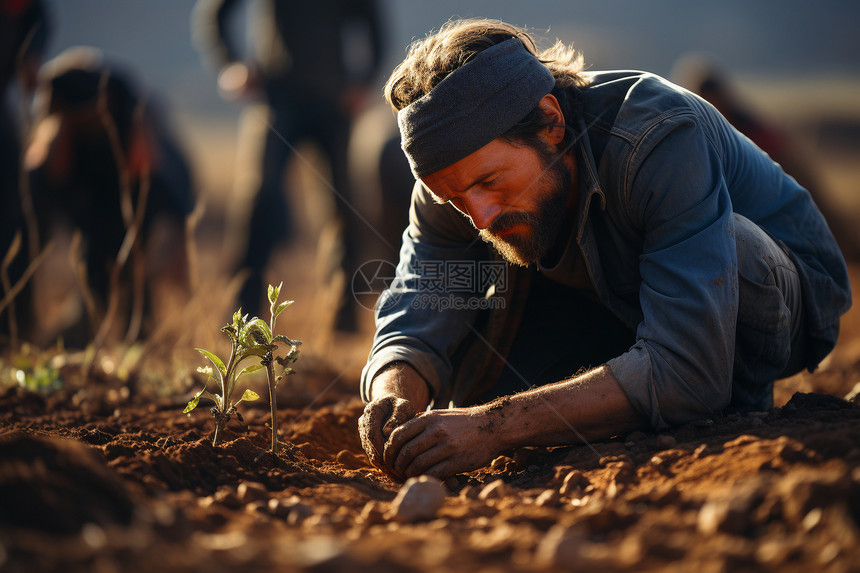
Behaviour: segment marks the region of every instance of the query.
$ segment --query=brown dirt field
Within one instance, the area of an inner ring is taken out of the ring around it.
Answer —
[[[860,406],[842,400],[860,381],[860,307],[844,316],[839,344],[817,371],[777,382],[773,411],[713,418],[713,424],[681,426],[663,434],[639,432],[586,446],[521,449],[498,458],[487,468],[449,479],[446,498],[432,519],[402,524],[387,513],[401,485],[370,465],[357,439],[357,420],[363,407],[355,392],[369,341],[369,324],[357,338],[326,336],[326,321],[313,301],[320,284],[288,273],[284,292],[299,301],[281,319],[279,331],[305,341],[304,354],[279,399],[280,452],[276,461],[266,454],[270,438],[267,400],[241,406],[244,422],[231,421],[222,447],[212,448],[213,420],[204,406],[187,417],[180,412],[201,381],[193,379],[194,345],[221,351],[218,329],[229,312],[230,289],[219,278],[219,254],[201,252],[199,281],[218,300],[179,311],[176,318],[195,323],[191,335],[168,332],[161,347],[149,347],[158,358],[134,379],[120,376],[117,361],[104,360],[89,379],[82,379],[79,357],[70,354],[63,369],[64,389],[46,396],[15,387],[0,389],[0,572],[253,571],[440,571],[468,572],[584,570],[627,571],[857,571],[860,560]],[[313,268],[313,255],[284,253],[281,268]],[[856,167],[840,187],[856,201]],[[217,242],[218,226],[200,228],[201,243]],[[860,286],[860,265],[850,267],[855,293]]]
[[[212,418],[203,406],[187,417],[180,411],[196,385],[185,379],[182,395],[158,397],[101,371],[84,382],[72,360],[64,368],[65,388],[47,396],[12,387],[0,394],[0,570],[12,573],[38,571],[511,571],[588,570],[627,571],[857,570],[860,554],[860,406],[841,400],[860,379],[860,321],[855,307],[846,317],[839,346],[818,371],[778,382],[774,411],[714,418],[711,425],[687,425],[659,435],[642,431],[587,446],[521,449],[494,460],[490,467],[447,480],[445,501],[432,519],[403,524],[386,514],[401,485],[368,464],[355,430],[363,406],[355,394],[358,370],[303,356],[278,413],[283,447],[276,461],[264,453],[270,443],[266,400],[244,407],[244,423],[232,420],[222,447],[211,447]],[[362,356],[363,346],[342,344],[340,357]],[[859,285],[860,269],[853,267],[852,278]]]

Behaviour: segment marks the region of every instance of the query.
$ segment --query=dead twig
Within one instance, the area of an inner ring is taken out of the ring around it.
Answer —
[[[83,244],[84,240],[80,230],[75,230],[72,237],[68,254],[70,264],[73,270],[82,297],[84,302],[91,331],[91,335],[95,335],[96,329],[95,325],[100,324],[102,319],[102,315],[92,291],[87,275],[87,266],[83,256]]]
[[[21,230],[17,230],[11,244],[4,257],[0,266],[0,279],[2,282],[3,292],[6,293],[10,292],[12,287],[8,272],[9,267],[20,251],[22,240]],[[13,304],[9,309],[8,317],[10,338],[12,347],[17,349],[18,343],[18,337],[17,320],[15,308]]]
[[[21,277],[6,293],[0,303],[0,312],[1,314],[20,292],[24,286],[44,260],[49,255],[53,248],[53,242],[49,242],[45,247],[28,265]]]

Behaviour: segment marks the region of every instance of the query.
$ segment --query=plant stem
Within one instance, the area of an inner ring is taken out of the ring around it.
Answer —
[[[222,440],[221,435],[223,423],[222,424],[222,419],[219,415],[215,420],[215,432],[213,440],[213,446],[219,446]]]
[[[277,414],[276,391],[276,381],[270,354],[265,361],[268,383],[271,414],[271,425],[272,433],[271,450],[274,456],[276,452],[278,439],[277,430]]]

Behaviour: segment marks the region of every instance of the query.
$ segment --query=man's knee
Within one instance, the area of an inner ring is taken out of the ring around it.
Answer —
[[[795,266],[787,252],[759,227],[748,219],[736,214],[734,222],[738,264],[738,311],[734,373],[733,403],[739,406],[752,407],[767,406],[771,398],[773,380],[798,372],[803,365],[802,328],[803,317],[799,277]]]

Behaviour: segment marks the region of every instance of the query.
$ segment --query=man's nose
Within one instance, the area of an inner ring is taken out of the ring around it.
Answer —
[[[479,230],[483,230],[489,227],[492,222],[501,212],[501,208],[498,204],[485,194],[481,195],[473,192],[472,196],[468,197],[464,202],[468,215],[472,221],[473,225]]]

